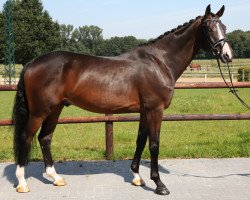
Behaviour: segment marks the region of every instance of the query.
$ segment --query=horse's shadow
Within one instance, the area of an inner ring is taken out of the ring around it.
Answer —
[[[65,162],[55,162],[54,164],[58,174],[65,175],[91,175],[108,173],[112,173],[122,177],[126,183],[131,183],[133,176],[130,171],[130,167],[131,161],[129,160],[122,161],[87,161]],[[43,162],[32,162],[26,167],[25,174],[25,178],[27,179],[31,177],[36,179],[40,181],[45,184],[51,184],[51,181],[44,177],[45,168]],[[15,174],[16,168],[16,164],[10,164],[5,167],[2,177],[6,177],[7,180],[15,187],[16,187],[18,183]],[[159,164],[159,172],[167,174],[170,172],[164,167]],[[141,161],[141,165],[145,167],[150,168],[150,161]],[[143,189],[151,191],[154,191],[154,189],[147,186],[143,186]]]
[[[122,161],[88,161],[66,162],[55,162],[55,167],[58,173],[64,175],[91,175],[108,173],[112,173],[122,177],[126,183],[131,183],[133,176],[130,171],[130,167],[131,161],[129,160]],[[250,177],[250,173],[244,173],[224,174],[217,176],[207,176],[190,173],[185,173],[178,171],[167,169],[159,163],[159,171],[163,174],[161,175],[168,174],[172,174],[177,176],[201,178],[211,178],[215,179],[220,178],[225,178],[231,176],[245,176]],[[51,181],[44,177],[44,166],[43,162],[33,162],[26,167],[26,175],[25,173],[26,178],[32,177],[39,180],[45,184],[51,184]],[[2,176],[6,178],[10,183],[14,184],[14,188],[17,184],[17,180],[15,175],[16,165],[12,164],[6,166]],[[150,162],[145,160],[141,161],[141,165],[147,168],[150,168]],[[141,187],[146,190],[153,191],[154,189],[147,186]]]

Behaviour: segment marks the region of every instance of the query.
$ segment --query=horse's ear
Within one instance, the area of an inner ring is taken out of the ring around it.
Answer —
[[[225,7],[224,4],[221,8],[216,14],[219,18],[222,16],[225,10]]]
[[[210,4],[209,4],[206,9],[205,14],[205,16],[207,16],[211,13],[211,9]]]

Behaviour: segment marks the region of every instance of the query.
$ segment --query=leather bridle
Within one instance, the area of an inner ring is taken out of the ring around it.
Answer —
[[[211,51],[212,52],[214,56],[218,57],[223,54],[222,53],[223,46],[224,46],[226,42],[230,42],[229,41],[226,37],[224,37],[214,42],[211,39],[206,29],[207,25],[206,27],[206,22],[210,21],[217,22],[222,22],[218,19],[207,19],[203,21],[202,27],[202,31],[207,40],[210,47]]]

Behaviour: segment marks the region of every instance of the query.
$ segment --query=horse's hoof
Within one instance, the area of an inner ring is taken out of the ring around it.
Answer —
[[[56,186],[63,186],[67,185],[67,184],[64,179],[62,179],[55,181],[53,184]]]
[[[161,195],[166,195],[170,194],[170,191],[165,187],[157,187],[155,191],[156,194]]]
[[[30,192],[30,190],[28,186],[26,185],[18,185],[16,189],[17,192],[20,193],[26,193]]]
[[[144,183],[143,179],[139,178],[135,179],[133,179],[132,184],[136,186],[145,186],[145,181]]]

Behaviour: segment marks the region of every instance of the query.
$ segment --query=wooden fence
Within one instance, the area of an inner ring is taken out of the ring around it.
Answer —
[[[88,117],[73,117],[61,118],[58,120],[58,124],[84,123],[105,123],[106,135],[106,155],[107,159],[111,159],[113,156],[113,122],[136,122],[140,120],[139,116],[122,116],[104,115],[106,116]],[[171,115],[163,116],[163,121],[182,121],[205,120],[250,120],[250,114],[244,113],[246,114],[183,114]],[[217,83],[177,83],[175,87],[177,89],[197,89],[224,88],[228,88],[224,83],[221,82]],[[0,91],[16,91],[16,86],[0,85]],[[250,82],[244,82],[242,83],[234,83],[235,88],[250,88]],[[0,121],[0,126],[8,126],[13,125],[11,119],[4,119]]]

